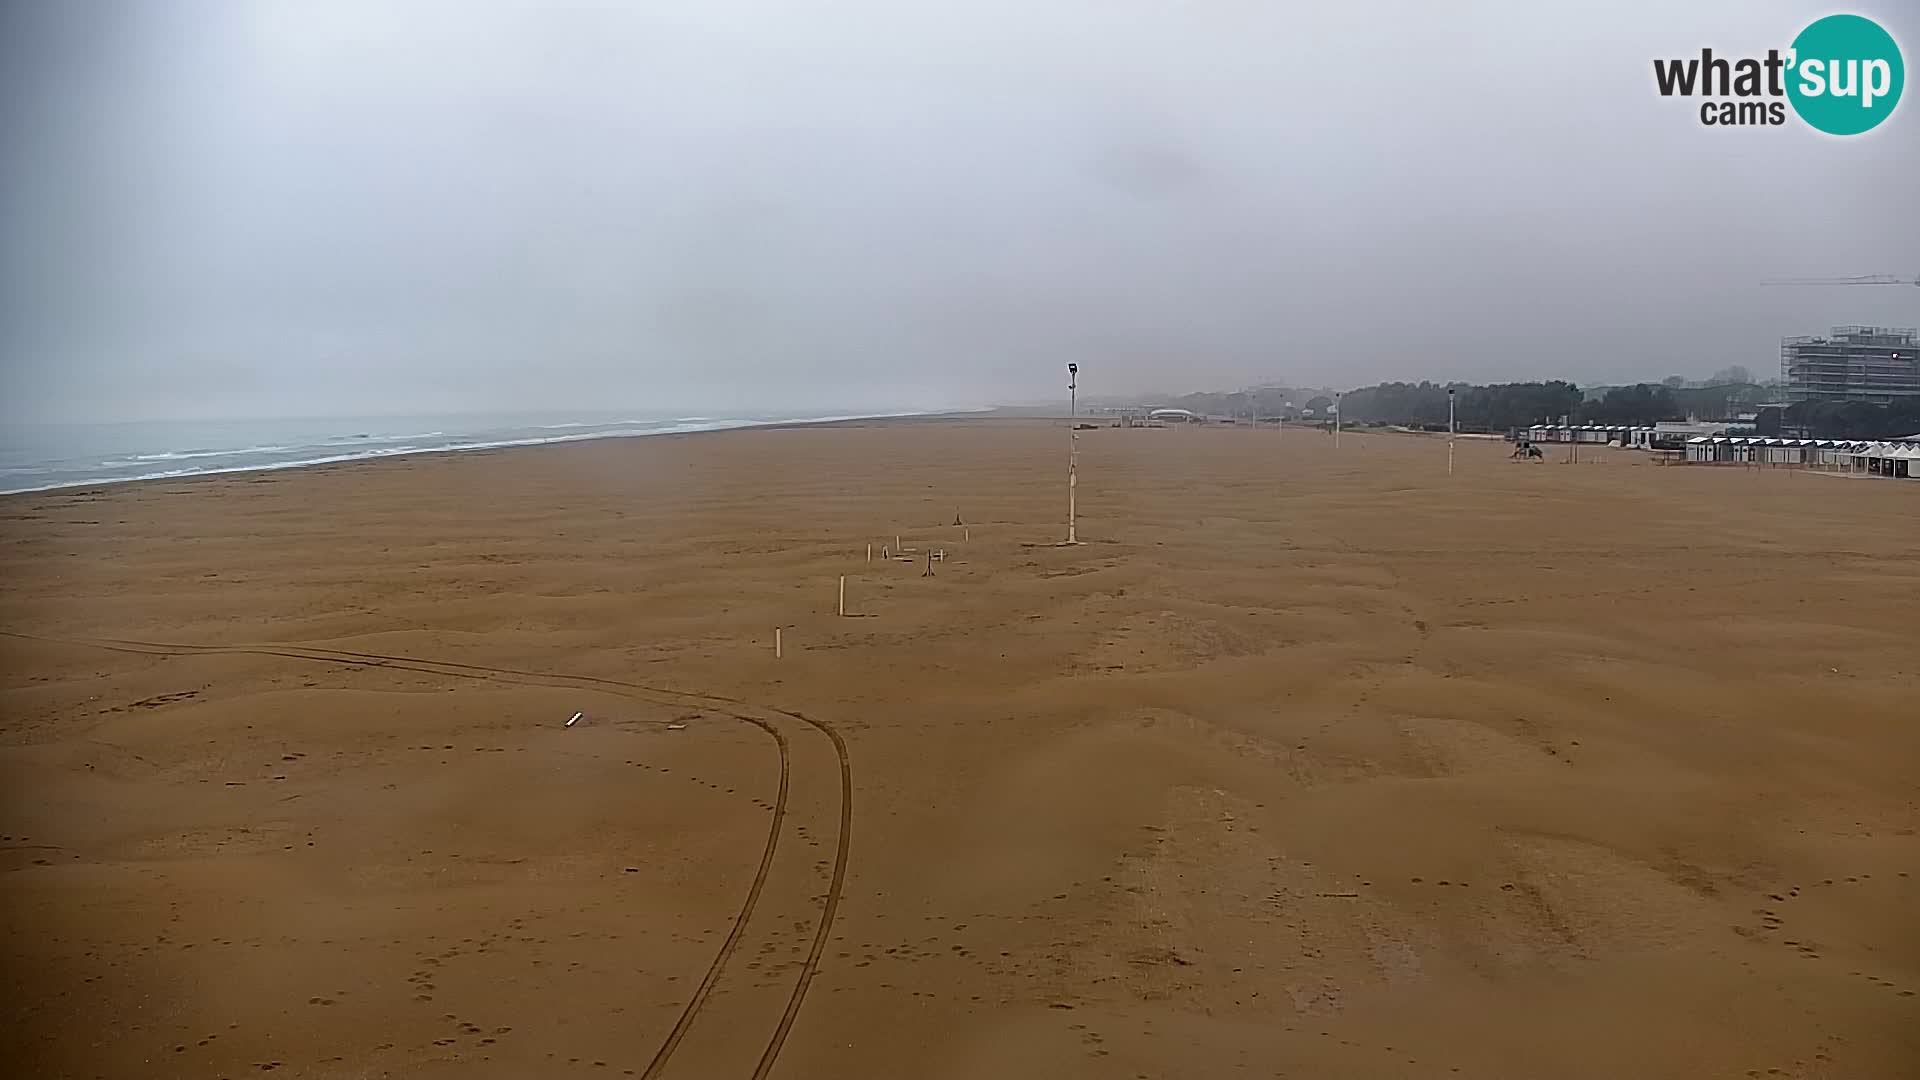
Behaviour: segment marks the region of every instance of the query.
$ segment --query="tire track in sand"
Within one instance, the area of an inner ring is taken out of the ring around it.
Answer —
[[[676,690],[608,678],[300,645],[204,645],[111,638],[67,639],[0,631],[0,636],[46,643],[153,656],[225,655],[266,656],[345,666],[379,666],[456,678],[567,688],[594,687],[653,704],[694,705],[709,708],[760,728],[775,740],[780,758],[780,778],[772,824],[754,880],[729,933],[670,1032],[642,1075],[642,1080],[659,1077],[702,1009],[745,931],[764,890],[786,816],[790,786],[790,747],[786,737],[773,722],[744,710],[754,710],[804,724],[828,738],[836,754],[840,776],[840,809],[836,857],[809,953],[777,1025],[751,1077],[762,1080],[771,1073],[819,967],[843,895],[850,845],[852,786],[849,758],[841,735],[828,724],[797,712],[762,706],[736,698]]]

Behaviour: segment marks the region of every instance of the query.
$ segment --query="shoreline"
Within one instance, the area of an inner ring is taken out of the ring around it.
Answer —
[[[997,416],[999,409],[865,414],[774,420],[716,421],[710,426],[682,427],[626,432],[602,432],[442,446],[337,454],[288,462],[271,462],[202,469],[165,471],[128,477],[100,477],[0,491],[0,499],[164,482],[185,482],[202,478],[314,469],[418,457],[567,445],[624,439],[712,434],[748,430],[781,430],[876,422],[908,422],[921,419],[953,419]]]

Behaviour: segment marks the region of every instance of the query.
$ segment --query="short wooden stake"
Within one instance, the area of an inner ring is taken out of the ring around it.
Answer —
[[[866,549],[866,560],[871,563],[873,554],[872,544],[868,542]]]
[[[845,615],[845,586],[846,580],[845,576],[840,576],[839,583],[838,613],[841,617]]]
[[[776,626],[775,635],[775,645],[776,659],[781,658],[783,654],[782,641],[782,630]]]

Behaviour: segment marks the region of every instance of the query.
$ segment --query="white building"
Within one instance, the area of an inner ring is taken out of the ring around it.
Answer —
[[[1679,449],[1695,437],[1724,435],[1730,426],[1725,422],[1659,421],[1652,428],[1638,427],[1631,429],[1631,445],[1637,449]]]
[[[1608,444],[1629,445],[1632,427],[1617,425],[1573,425],[1535,424],[1526,429],[1526,438],[1533,443],[1555,443]]]
[[[1689,463],[1760,465],[1823,468],[1850,468],[1856,472],[1897,477],[1912,477],[1917,470],[1915,462],[1920,460],[1920,446],[1905,446],[1895,443],[1862,441],[1731,436],[1698,436],[1685,443],[1686,459]]]

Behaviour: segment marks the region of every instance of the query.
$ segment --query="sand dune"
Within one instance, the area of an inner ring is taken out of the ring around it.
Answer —
[[[1081,547],[1062,548],[1064,430],[1040,421],[934,419],[581,443],[0,499],[0,846],[8,985],[1,1053],[24,1076],[1226,1077],[1905,1077],[1920,1072],[1920,841],[1916,834],[1920,485],[1657,466],[1623,452],[1572,465],[1510,463],[1500,445],[1463,441],[1454,479],[1434,438],[1235,430],[1099,430],[1082,433]],[[865,561],[894,538],[946,561]],[[853,618],[833,615],[842,573]]]

